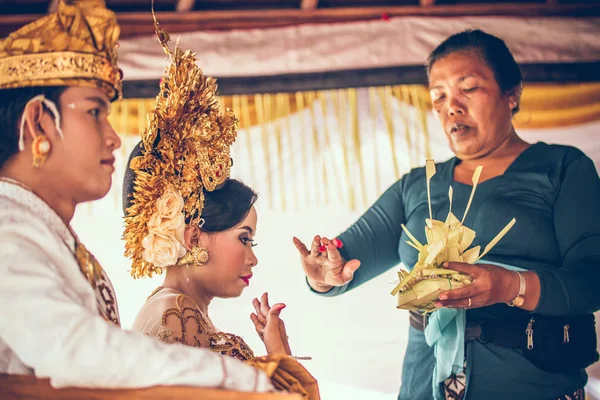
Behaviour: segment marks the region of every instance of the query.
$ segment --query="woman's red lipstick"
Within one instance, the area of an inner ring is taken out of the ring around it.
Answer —
[[[241,279],[247,284],[245,285],[249,285],[249,282],[253,275],[254,274],[252,274],[245,276],[241,277]]]

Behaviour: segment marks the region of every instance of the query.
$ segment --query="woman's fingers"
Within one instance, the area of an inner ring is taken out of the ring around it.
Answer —
[[[311,245],[310,256],[314,257],[318,257],[320,254],[319,247],[320,249],[321,243],[320,245],[321,239],[322,238],[318,235],[316,235],[313,240],[313,241]]]
[[[269,304],[268,298],[268,294],[266,291],[261,297],[260,304],[260,308],[261,312],[265,318],[266,318],[271,308]]]
[[[295,237],[293,237],[293,242],[295,246],[299,252],[302,258],[310,255],[310,253],[305,244],[297,238]]]
[[[346,283],[352,280],[355,272],[360,266],[361,264],[359,260],[355,259],[354,259],[345,263],[342,270],[342,280]]]
[[[326,252],[327,258],[331,263],[335,264],[339,263],[343,261],[343,259],[338,249],[331,240],[330,242],[328,242],[326,246],[327,254]]]
[[[252,303],[256,312],[257,317],[261,324],[266,324],[266,315],[263,315],[262,311],[261,310],[261,304],[257,298],[253,299]]]
[[[279,323],[280,321],[279,316],[281,312],[286,306],[285,304],[281,303],[277,303],[269,309],[267,316],[267,321],[266,328],[268,325],[268,327],[279,330],[280,326]]]
[[[476,284],[471,284],[466,286],[441,293],[438,300],[444,301],[449,300],[449,301],[471,297],[481,294],[481,289],[478,288]]]
[[[264,328],[264,324],[261,323],[258,318],[256,314],[252,313],[251,312],[250,318],[252,321],[255,327],[255,329],[257,333],[261,339],[263,338]]]
[[[440,301],[436,302],[436,307],[457,308],[462,308],[467,309],[480,307],[488,305],[487,298],[485,295],[477,295],[453,300]]]

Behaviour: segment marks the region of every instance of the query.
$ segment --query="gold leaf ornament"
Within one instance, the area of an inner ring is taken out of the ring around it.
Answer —
[[[487,254],[516,223],[514,217],[487,246],[481,254],[479,246],[470,248],[476,236],[476,232],[463,224],[473,199],[481,173],[482,167],[477,167],[473,175],[472,181],[473,185],[466,209],[461,221],[452,212],[452,187],[449,188],[449,211],[445,221],[434,220],[431,205],[430,180],[436,174],[434,160],[426,160],[426,169],[427,189],[429,212],[429,217],[425,221],[426,244],[422,244],[402,225],[404,231],[410,239],[407,243],[418,251],[418,260],[411,271],[400,270],[398,274],[399,282],[390,294],[397,296],[397,308],[426,312],[430,312],[436,310],[435,303],[442,292],[466,286],[472,282],[471,277],[455,271],[440,267],[444,262],[461,262],[474,264]]]
[[[237,120],[231,110],[219,111],[216,80],[204,74],[198,65],[197,55],[189,50],[183,51],[176,46],[172,52],[168,45],[170,38],[168,33],[161,29],[152,10],[157,38],[170,62],[161,81],[155,110],[148,115],[146,128],[141,136],[141,155],[132,160],[129,167],[136,173],[132,203],[127,209],[124,234],[126,256],[132,260],[131,275],[136,278],[150,277],[155,273],[161,273],[162,269],[144,259],[143,238],[149,234],[148,222],[157,211],[157,201],[169,188],[174,188],[184,200],[183,211],[187,225],[198,224],[204,207],[204,191],[214,191],[230,177],[231,164],[230,149],[236,138]]]

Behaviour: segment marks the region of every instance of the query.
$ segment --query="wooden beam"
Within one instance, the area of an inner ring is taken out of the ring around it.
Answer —
[[[534,17],[538,16],[575,17],[585,17],[600,16],[600,2],[593,4],[562,4],[554,5],[542,3],[505,4],[437,5],[432,7],[410,6],[341,8],[319,8],[312,10],[291,9],[271,10],[244,10],[222,11],[158,12],[157,16],[162,28],[172,34],[177,33],[195,31],[269,28],[304,24],[333,23],[381,19],[382,14],[388,17],[422,16],[441,17],[466,16],[519,16]],[[151,14],[147,12],[124,12],[117,15],[118,21],[121,26],[121,38],[155,34]],[[0,37],[4,37],[16,29],[40,17],[40,15],[0,15]]]
[[[158,386],[141,389],[102,389],[68,388],[56,389],[51,386],[48,379],[37,379],[33,376],[0,374],[0,392],[3,400],[16,400],[20,399],[39,400],[128,400],[132,399],[145,400],[190,399],[217,400],[302,400],[302,396],[298,394],[284,393],[252,393],[222,390],[209,388],[177,386]]]
[[[314,73],[243,77],[229,77],[217,78],[219,89],[219,94],[224,95],[269,93],[338,89],[356,87],[385,86],[407,84],[427,84],[427,77],[424,66],[420,65],[403,66],[354,70],[345,70]],[[520,64],[525,83],[544,82],[600,82],[600,62],[576,63]],[[155,80],[135,80],[123,82],[123,98],[153,98],[158,94],[159,80]]]
[[[304,10],[313,10],[317,8],[318,6],[318,0],[302,0],[301,2],[301,6],[300,8]]]
[[[192,10],[195,4],[195,0],[179,0],[177,1],[176,10],[178,12],[186,12]]]

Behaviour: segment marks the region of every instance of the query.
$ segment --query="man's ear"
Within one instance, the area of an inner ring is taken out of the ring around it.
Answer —
[[[23,111],[21,125],[24,130],[24,141],[33,141],[37,136],[45,134],[41,121],[44,113],[43,105],[43,101],[39,99],[27,103]]]
[[[56,114],[59,110],[49,110],[45,108],[44,103],[54,104],[41,96],[38,96],[29,101],[24,108],[21,122],[22,136],[20,140],[19,146],[22,147],[26,141],[32,141],[37,137],[44,134],[51,144],[59,135],[62,136],[62,131],[58,132],[56,118],[61,118]]]

